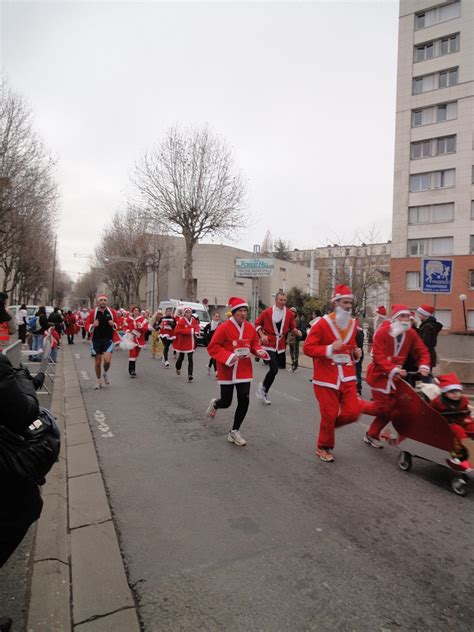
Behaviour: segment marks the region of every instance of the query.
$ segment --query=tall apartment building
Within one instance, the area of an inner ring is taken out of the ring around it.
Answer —
[[[435,304],[435,295],[421,293],[421,257],[453,257],[453,293],[436,297],[437,318],[451,331],[464,330],[463,306],[459,296],[467,294],[468,327],[474,329],[474,59],[474,0],[457,0],[439,3],[434,0],[400,0],[399,39],[396,118],[394,193],[391,272],[391,301],[405,303],[415,308],[421,302]]]

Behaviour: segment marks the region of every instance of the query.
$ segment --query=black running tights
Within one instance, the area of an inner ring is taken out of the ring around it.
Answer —
[[[249,407],[249,400],[250,386],[251,382],[241,382],[243,383],[231,384],[220,384],[221,396],[215,403],[215,408],[217,409],[230,407],[232,402],[234,386],[237,392],[237,406],[234,417],[233,430],[239,430],[243,422]]]
[[[193,374],[193,352],[187,353],[180,352],[176,363],[176,369],[180,370],[182,366],[184,359],[186,355],[188,359],[188,376],[192,376]]]
[[[168,361],[168,357],[169,349],[172,343],[172,340],[168,338],[162,338],[163,346],[164,350],[163,352],[163,356],[165,361]]]

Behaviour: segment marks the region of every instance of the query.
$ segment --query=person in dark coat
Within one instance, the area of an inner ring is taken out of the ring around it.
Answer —
[[[4,565],[23,539],[31,525],[40,517],[43,504],[38,485],[32,482],[18,481],[3,481],[0,487],[0,568]],[[0,354],[0,425],[19,435],[39,417],[39,405],[35,389],[35,382],[31,377],[28,372],[14,369],[9,359],[4,354]],[[0,631],[9,630],[12,623],[10,618],[0,618]],[[40,381],[45,378],[43,374],[38,374],[35,379]]]
[[[61,313],[59,307],[54,307],[53,311],[48,318],[48,322],[53,325],[57,333],[61,336],[63,332],[64,321]]]
[[[421,322],[418,332],[420,337],[429,351],[430,357],[431,370],[436,366],[437,362],[436,348],[438,335],[442,328],[442,324],[438,322],[434,316],[435,310],[433,306],[427,305],[422,305],[416,309]]]

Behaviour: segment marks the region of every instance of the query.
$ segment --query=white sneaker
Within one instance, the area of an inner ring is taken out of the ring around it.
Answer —
[[[99,380],[96,380],[96,382],[94,386],[94,390],[100,390],[98,389],[102,388],[102,382],[99,378]]]
[[[228,437],[228,441],[235,444],[236,445],[241,446],[245,446],[247,442],[246,441],[238,430],[231,430],[229,433]]]
[[[215,407],[216,398],[212,398],[214,399],[211,399],[210,403],[206,412],[207,417],[211,418],[212,419],[216,416],[217,410]]]
[[[163,356],[161,361],[164,366],[166,363],[165,359],[164,358]]]
[[[369,436],[367,432],[364,437],[364,442],[372,447],[377,449],[381,449],[384,447],[380,441],[379,440]]]
[[[209,366],[207,369],[207,375],[210,375],[211,374],[211,370]]]
[[[170,364],[169,361],[165,361],[164,364],[166,368],[169,368]]]
[[[266,393],[264,393],[263,402],[266,405],[270,405],[271,403],[271,402],[268,398]]]
[[[263,384],[261,383],[260,383],[255,393],[255,395],[258,399],[263,400],[265,399],[265,392],[263,388]]]
[[[104,372],[103,375],[103,377],[105,385],[110,385],[110,379],[107,372]]]

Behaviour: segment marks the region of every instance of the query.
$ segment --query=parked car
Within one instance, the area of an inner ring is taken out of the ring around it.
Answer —
[[[39,305],[28,305],[26,306],[27,312],[27,318],[34,316],[39,308]],[[18,305],[11,305],[13,306],[8,306],[8,308],[12,313],[15,317],[16,315],[16,311],[22,306]],[[53,312],[53,307],[51,306],[46,306],[46,315],[49,316],[49,314]]]
[[[159,307],[163,312],[168,308],[171,307],[173,316],[175,315],[177,309],[185,307],[190,307],[199,320],[200,333],[197,337],[197,343],[206,346],[205,337],[203,333],[204,329],[209,322],[210,324],[210,317],[207,308],[201,303],[172,299],[168,299],[160,302]]]

